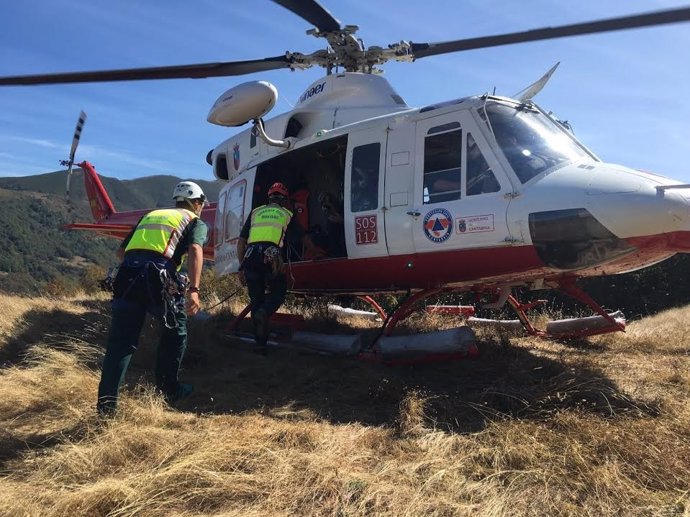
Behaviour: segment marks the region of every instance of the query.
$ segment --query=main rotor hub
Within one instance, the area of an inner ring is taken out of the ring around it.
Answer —
[[[343,29],[325,32],[315,28],[305,31],[309,35],[326,39],[329,45],[329,49],[317,51],[308,55],[290,52],[289,57],[294,60],[295,68],[304,68],[315,65],[326,68],[329,73],[336,67],[342,67],[347,72],[376,73],[382,72],[375,65],[381,65],[392,59],[400,61],[414,61],[410,44],[404,41],[391,45],[386,49],[376,46],[366,50],[363,41],[354,36],[359,27],[355,25],[346,25]]]

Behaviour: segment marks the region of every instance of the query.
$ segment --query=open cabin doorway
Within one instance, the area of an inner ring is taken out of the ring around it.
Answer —
[[[290,208],[293,212],[293,217],[316,245],[325,254],[320,258],[347,258],[347,252],[344,231],[344,177],[348,137],[346,135],[326,140],[284,153],[257,166],[252,201],[252,208],[268,203],[267,190],[274,182],[283,182],[290,192]],[[305,254],[301,242],[292,242],[288,239],[285,246],[291,263],[316,258]]]

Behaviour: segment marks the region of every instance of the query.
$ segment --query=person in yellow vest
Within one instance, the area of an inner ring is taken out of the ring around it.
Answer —
[[[288,208],[289,204],[289,191],[284,184],[277,182],[272,185],[268,191],[269,203],[255,208],[247,219],[240,233],[237,248],[237,252],[240,259],[240,279],[247,287],[251,305],[251,312],[256,344],[255,351],[263,355],[267,354],[267,343],[269,335],[269,319],[284,302],[287,290],[286,270],[282,250],[286,240],[293,243],[301,241],[309,252],[316,255],[318,250]]]
[[[157,355],[155,372],[156,386],[169,403],[190,396],[192,385],[179,382],[178,373],[186,349],[187,339],[187,317],[196,314],[200,310],[199,292],[203,258],[203,245],[207,239],[208,227],[199,217],[205,204],[205,195],[198,185],[190,181],[177,183],[172,196],[176,203],[175,208],[153,210],[140,219],[133,231],[125,238],[117,252],[118,258],[121,262],[113,283],[112,318],[98,392],[97,411],[104,416],[111,416],[116,412],[119,388],[123,381],[132,356],[137,348],[140,334],[147,312],[160,321],[162,329]],[[178,273],[185,255],[187,274]]]

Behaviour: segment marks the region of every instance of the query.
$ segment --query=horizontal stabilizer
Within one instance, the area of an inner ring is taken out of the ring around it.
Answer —
[[[133,227],[132,225],[116,224],[88,223],[71,223],[63,226],[63,229],[70,230],[82,230],[91,231],[122,239],[129,234]]]

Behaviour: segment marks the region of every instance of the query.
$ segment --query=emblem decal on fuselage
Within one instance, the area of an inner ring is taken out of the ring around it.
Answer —
[[[374,215],[360,216],[355,217],[355,233],[356,245],[361,245],[374,244],[378,243],[377,215],[373,214]]]
[[[495,228],[494,223],[494,214],[489,214],[485,215],[469,216],[456,218],[456,226],[458,234],[467,233],[492,232]]]
[[[240,145],[236,142],[233,148],[233,164],[236,171],[239,169],[240,165]]]
[[[437,208],[428,212],[425,216],[423,222],[423,227],[426,237],[433,242],[438,243],[444,242],[451,236],[453,223],[451,214],[445,208]]]

